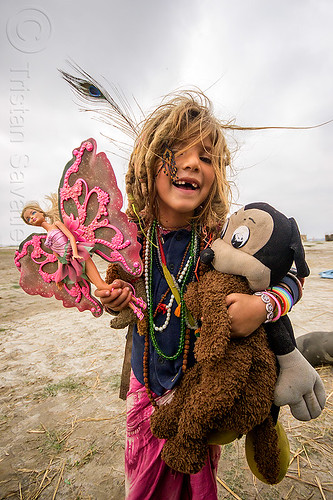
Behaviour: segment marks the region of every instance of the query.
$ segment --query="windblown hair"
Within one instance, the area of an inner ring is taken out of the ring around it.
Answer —
[[[21,218],[26,224],[31,225],[24,217],[25,212],[29,209],[38,211],[38,212],[42,213],[45,218],[49,219],[49,220],[52,225],[55,221],[60,220],[58,206],[58,197],[56,193],[52,193],[44,198],[51,204],[50,208],[46,211],[41,208],[40,204],[36,201],[31,201],[26,204],[23,208],[21,214]]]
[[[251,131],[275,129],[296,130],[318,128],[333,120],[312,126],[299,127],[287,126],[262,126],[252,127],[240,126],[232,122],[220,122],[213,114],[211,102],[201,91],[185,91],[177,93],[170,100],[166,101],[138,125],[131,107],[120,91],[113,87],[114,98],[93,78],[76,64],[70,62],[71,67],[79,74],[74,76],[60,69],[62,76],[85,105],[83,109],[91,111],[91,104],[98,115],[130,137],[135,139],[135,147],[131,156],[126,181],[126,187],[129,203],[127,214],[132,220],[137,220],[139,215],[144,224],[149,224],[153,218],[158,218],[158,206],[154,179],[156,175],[159,162],[166,146],[172,149],[173,143],[182,143],[189,147],[209,137],[213,144],[212,159],[215,176],[215,182],[208,198],[204,204],[196,210],[195,219],[212,232],[225,220],[231,199],[231,190],[230,183],[227,179],[226,170],[230,162],[230,155],[225,138],[225,131]]]
[[[229,126],[222,123],[213,115],[212,104],[206,96],[199,91],[187,91],[178,94],[168,101],[163,103],[143,121],[142,128],[136,141],[134,149],[130,159],[128,171],[126,177],[126,188],[129,204],[127,214],[133,221],[139,215],[143,222],[147,224],[154,218],[158,218],[158,206],[155,183],[157,169],[166,146],[172,149],[175,144],[184,145],[186,149],[209,137],[212,143],[212,166],[215,172],[215,181],[209,196],[202,206],[197,209],[194,218],[199,223],[206,226],[208,230],[214,231],[217,225],[224,221],[228,212],[231,199],[231,191],[230,184],[227,179],[226,168],[230,163],[230,155],[225,138],[224,131]]]

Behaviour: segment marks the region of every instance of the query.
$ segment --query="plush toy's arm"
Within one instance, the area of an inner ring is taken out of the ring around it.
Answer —
[[[270,347],[276,356],[288,354],[294,350],[296,346],[296,343],[292,326],[288,316],[283,316],[276,322],[272,322],[264,324]]]
[[[289,317],[285,316],[275,323],[269,323],[265,325],[268,338],[271,348],[276,355],[280,366],[280,371],[275,389],[274,402],[277,406],[289,405],[293,415],[296,419],[305,421],[319,416],[325,404],[326,399],[324,386],[317,372],[296,348],[292,340],[293,336],[292,328]]]
[[[303,356],[296,347],[292,352],[277,357],[280,367],[280,371],[275,390],[274,397],[274,403],[279,406],[288,404],[293,415],[297,420],[307,421],[319,416],[325,404],[326,399],[325,388],[318,373]]]

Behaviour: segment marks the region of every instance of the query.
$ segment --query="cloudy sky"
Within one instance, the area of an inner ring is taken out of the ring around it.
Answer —
[[[167,2],[155,0],[54,1],[48,0],[1,0],[1,81],[0,139],[2,152],[0,196],[1,245],[16,245],[32,231],[19,220],[19,209],[23,200],[43,199],[44,195],[56,190],[63,168],[72,155],[72,150],[88,137],[96,138],[99,150],[107,151],[121,188],[127,164],[123,154],[104,135],[123,140],[112,127],[92,119],[91,113],[80,113],[77,100],[58,73],[58,68],[70,70],[68,60],[74,61],[109,89],[114,85],[127,97],[137,117],[141,118],[137,101],[145,114],[157,106],[164,95],[176,89],[196,86],[205,91],[214,104],[217,116],[244,126],[310,126],[333,119],[333,2],[329,0],[205,0],[171,0]],[[228,138],[234,153],[237,191],[234,197],[239,204],[255,201],[267,201],[289,216],[295,216],[302,232],[310,238],[323,238],[326,233],[333,233],[333,202],[332,189],[333,123],[313,130],[280,130],[236,133]]]

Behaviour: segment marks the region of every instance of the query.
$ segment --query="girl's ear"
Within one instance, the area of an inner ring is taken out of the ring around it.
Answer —
[[[301,239],[301,236],[296,222],[294,218],[288,218],[291,224],[292,232],[292,237],[291,241],[290,246],[294,253],[294,260],[296,267],[298,275],[303,278],[308,276],[311,273],[305,259],[305,254]]]

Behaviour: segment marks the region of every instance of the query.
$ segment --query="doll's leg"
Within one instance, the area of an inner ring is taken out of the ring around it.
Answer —
[[[88,258],[85,262],[86,273],[89,279],[97,288],[102,289],[112,289],[111,285],[109,285],[103,280],[102,279],[96,266],[91,258]]]
[[[112,285],[105,282],[101,277],[92,259],[88,258],[85,262],[86,270],[86,274],[91,282],[99,289],[107,289],[112,290]],[[139,319],[139,320],[143,320],[144,314],[140,308],[133,302],[135,301],[140,306],[145,308],[146,304],[140,298],[136,298],[133,293],[132,299],[127,306],[130,307]]]

